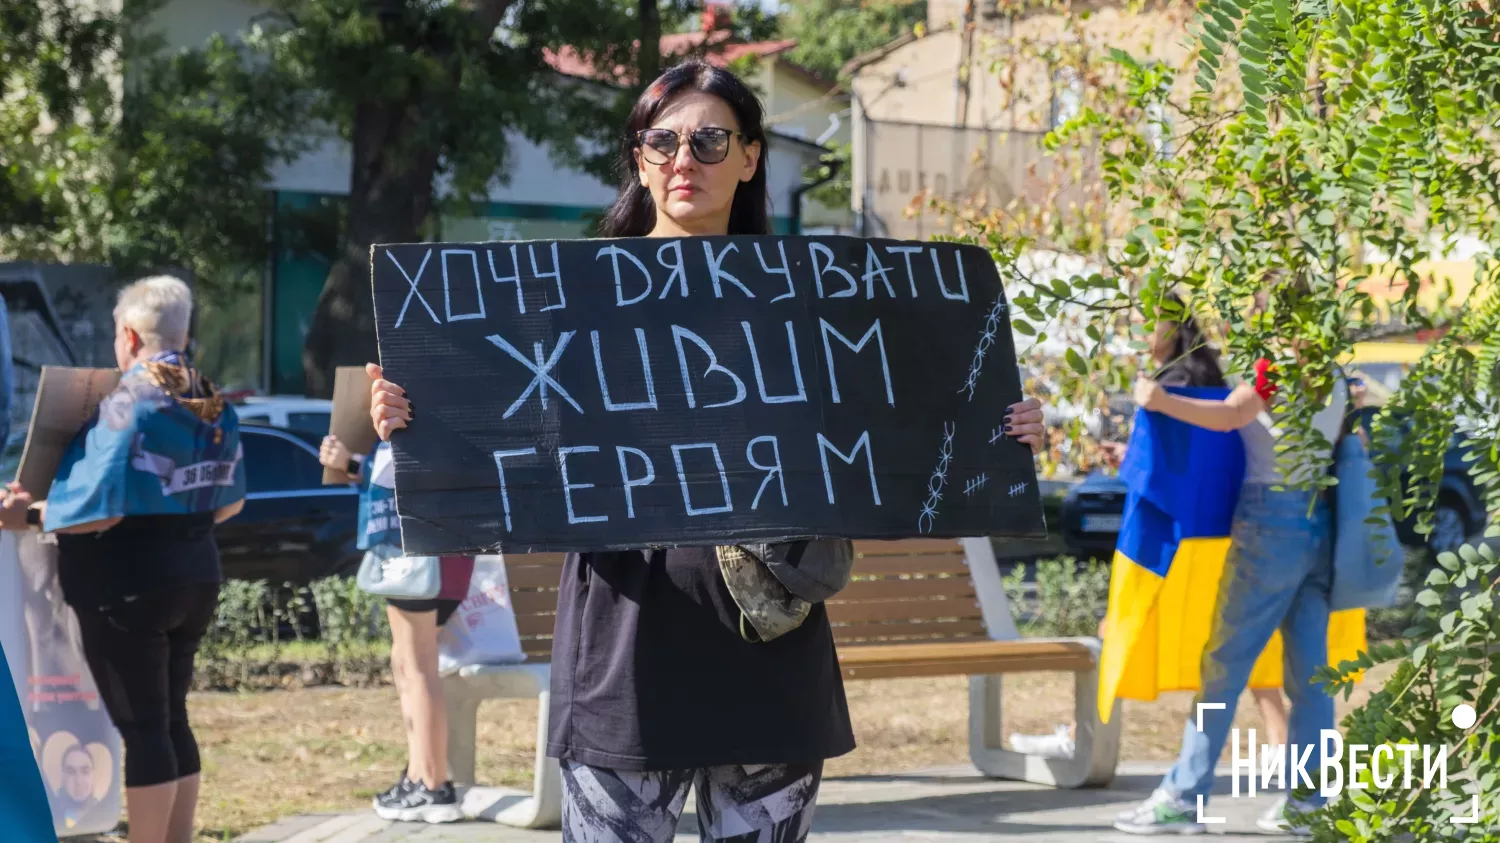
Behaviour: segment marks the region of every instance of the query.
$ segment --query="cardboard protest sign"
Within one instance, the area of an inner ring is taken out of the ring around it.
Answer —
[[[26,439],[16,478],[38,500],[45,498],[49,491],[61,460],[70,443],[90,419],[101,402],[118,385],[121,375],[119,369],[101,369],[43,366]]]
[[[409,244],[372,247],[372,277],[382,366],[412,401],[413,424],[393,437],[398,510],[406,553],[598,550],[816,537],[887,539],[910,537],[1035,536],[1045,533],[1032,455],[1004,433],[1006,408],[1022,398],[1004,291],[989,253],[973,246],[835,237],[737,236],[474,244]]]
[[[336,368],[329,433],[338,438],[353,455],[366,455],[374,446],[378,438],[370,417],[371,381],[362,365]],[[344,473],[325,467],[322,481],[324,485],[343,484],[349,482]]]

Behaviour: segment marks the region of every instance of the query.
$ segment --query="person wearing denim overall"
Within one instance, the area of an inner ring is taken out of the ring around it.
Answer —
[[[1239,430],[1246,446],[1246,473],[1231,529],[1231,543],[1217,597],[1215,619],[1201,667],[1202,686],[1185,726],[1180,755],[1149,800],[1119,816],[1115,828],[1133,834],[1195,834],[1207,831],[1199,816],[1200,797],[1205,809],[1213,786],[1214,771],[1228,739],[1237,704],[1255,662],[1277,629],[1284,636],[1284,688],[1291,702],[1288,741],[1300,753],[1318,744],[1321,731],[1334,728],[1333,698],[1313,684],[1316,671],[1328,662],[1327,644],[1333,564],[1332,512],[1327,492],[1305,486],[1332,464],[1333,452],[1290,466],[1274,452],[1278,434],[1267,411],[1276,391],[1269,381],[1269,361],[1257,362],[1255,382],[1240,385],[1224,401],[1206,401],[1170,395],[1150,381],[1137,382],[1136,401],[1146,409],[1213,430]],[[1341,429],[1348,398],[1346,385],[1338,378],[1327,407],[1314,417],[1314,425],[1331,444]],[[1299,832],[1286,817],[1286,801],[1283,797],[1258,823],[1264,831]],[[1316,795],[1296,806],[1306,811],[1321,803]],[[1316,750],[1306,768],[1316,776]],[[1202,704],[1223,706],[1200,710]]]

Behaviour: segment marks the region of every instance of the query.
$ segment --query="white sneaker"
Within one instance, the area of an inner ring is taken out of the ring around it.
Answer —
[[[1127,821],[1131,819],[1140,811],[1148,807],[1154,808],[1156,804],[1170,802],[1175,798],[1173,794],[1163,788],[1157,788],[1147,800],[1139,805],[1133,806],[1117,814],[1116,821]]]
[[[1051,735],[1028,735],[1016,733],[1011,734],[1009,741],[1011,750],[1022,754],[1041,757],[1070,758],[1074,754],[1075,744],[1069,733],[1071,727],[1059,724]]]
[[[1311,837],[1311,831],[1306,825],[1294,823],[1287,815],[1287,796],[1279,797],[1257,820],[1257,827],[1263,831],[1274,834],[1290,835],[1301,837]]]
[[[1196,806],[1169,792],[1159,789],[1142,804],[1117,818],[1113,828],[1126,833],[1140,835],[1174,834],[1193,835],[1205,833],[1207,829],[1205,825],[1196,821]]]

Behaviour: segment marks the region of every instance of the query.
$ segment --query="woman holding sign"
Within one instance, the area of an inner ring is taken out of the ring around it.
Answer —
[[[562,571],[554,643],[548,752],[561,760],[564,789],[564,841],[671,841],[689,789],[696,788],[701,839],[801,841],[807,837],[825,760],[852,751],[854,744],[832,632],[823,603],[846,583],[853,560],[849,541],[820,541],[569,554]],[[629,118],[620,163],[625,181],[599,232],[607,238],[769,234],[763,107],[732,72],[693,60],[668,70],[642,93]],[[372,365],[372,417],[382,440],[413,422],[412,409],[400,387],[382,379],[380,367]],[[1012,407],[1006,430],[1036,450],[1042,434],[1040,406],[1030,400]]]
[[[124,771],[131,843],[190,843],[202,766],[185,705],[198,644],[213,620],[222,576],[213,526],[236,515],[244,505],[245,483],[236,413],[185,357],[192,307],[191,290],[179,279],[163,276],[139,280],[121,291],[115,311],[115,347],[121,380],[65,451],[45,501],[33,503],[29,491],[12,484],[0,510],[0,525],[7,529],[40,529],[58,536],[59,577],[64,597],[77,614],[85,656],[106,708],[125,745]]]
[[[437,823],[454,822],[463,818],[453,785],[447,774],[447,718],[439,666],[438,630],[451,618],[467,594],[474,565],[473,556],[445,556],[440,559],[442,586],[436,598],[430,600],[388,599],[387,615],[392,634],[392,671],[401,704],[408,745],[408,765],[395,785],[373,798],[374,811],[385,820]],[[368,456],[354,459],[339,438],[330,434],[322,444],[319,457],[324,466],[344,473],[348,480],[361,486],[357,547],[383,559],[402,555],[400,532],[394,505],[394,469],[389,442],[379,442]]]

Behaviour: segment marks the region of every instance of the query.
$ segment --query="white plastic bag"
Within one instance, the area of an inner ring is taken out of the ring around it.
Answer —
[[[439,633],[439,669],[441,674],[449,674],[466,665],[486,665],[519,663],[525,660],[510,596],[503,558],[499,555],[478,555],[475,559],[468,595]]]

